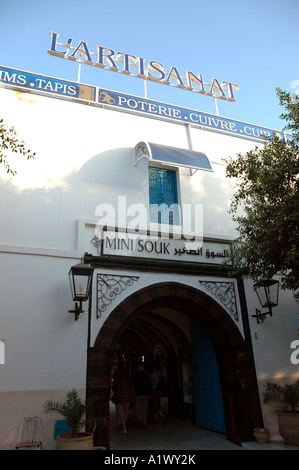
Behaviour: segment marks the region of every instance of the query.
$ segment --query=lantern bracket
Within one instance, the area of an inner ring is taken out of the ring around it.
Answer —
[[[256,310],[256,314],[251,316],[257,319],[257,324],[263,323],[265,321],[266,317],[266,315],[268,315],[272,316],[272,312],[271,307],[269,312],[261,312],[261,310],[257,309]]]
[[[272,279],[262,279],[257,282],[253,286],[258,298],[262,308],[267,308],[270,310],[267,312],[262,312],[258,309],[256,309],[256,314],[251,316],[256,318],[258,324],[263,323],[265,320],[267,315],[270,315],[272,318],[272,307],[276,307],[278,305],[278,301],[279,281]]]
[[[81,313],[84,313],[84,310],[82,308],[82,301],[80,301],[79,306],[77,302],[76,301],[74,310],[69,310],[69,313],[74,313],[75,315],[75,321],[77,321],[78,320]]]

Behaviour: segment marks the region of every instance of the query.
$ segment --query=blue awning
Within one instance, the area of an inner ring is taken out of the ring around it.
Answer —
[[[191,169],[200,170],[213,171],[211,164],[208,158],[204,153],[195,151],[162,145],[153,143],[143,142],[139,142],[135,148],[135,159],[136,157],[135,166],[141,158],[146,157],[151,161],[159,162],[179,166],[187,167]]]

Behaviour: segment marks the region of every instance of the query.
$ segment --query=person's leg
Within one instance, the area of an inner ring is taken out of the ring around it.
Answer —
[[[160,401],[159,394],[158,390],[154,389],[152,395],[152,406],[154,418],[154,420],[157,424],[158,423],[159,413],[159,403]]]
[[[159,421],[159,417],[161,417],[165,425],[167,419],[160,407],[161,400],[162,396],[160,391],[158,390],[153,390],[153,401],[154,419],[157,424]]]
[[[136,416],[139,424],[142,420],[142,396],[140,395],[136,395],[135,400],[136,406],[135,410],[136,412]]]
[[[147,395],[143,395],[142,397],[141,412],[141,418],[142,424],[145,426],[147,424],[148,408],[148,397]]]
[[[117,424],[119,424],[121,428],[121,432],[124,433],[126,433],[126,425],[125,414],[125,410],[124,403],[117,403],[116,406],[116,412]]]
[[[123,403],[124,416],[124,420],[125,426],[126,427],[127,422],[128,418],[130,403],[131,402],[127,402]]]

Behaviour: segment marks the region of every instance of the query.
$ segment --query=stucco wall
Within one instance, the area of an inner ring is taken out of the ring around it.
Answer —
[[[134,147],[141,140],[184,148],[188,148],[188,135],[183,125],[40,96],[17,92],[0,88],[1,116],[9,126],[13,125],[28,148],[36,152],[36,159],[27,161],[13,155],[8,159],[18,175],[12,177],[1,171],[0,204],[1,313],[0,338],[5,343],[5,364],[0,364],[0,390],[1,414],[0,448],[11,448],[21,419],[25,414],[41,414],[41,404],[50,394],[63,395],[67,389],[74,387],[83,390],[85,386],[86,362],[87,316],[83,315],[77,323],[68,311],[73,307],[67,274],[71,266],[79,262],[90,243],[90,233],[97,222],[96,211],[99,204],[108,203],[117,206],[118,196],[125,196],[128,205],[138,202],[148,208],[148,173],[146,160],[134,167]],[[234,228],[230,222],[227,210],[233,189],[233,183],[225,179],[223,159],[238,152],[244,152],[257,145],[256,142],[192,128],[191,135],[194,149],[205,153],[212,163],[214,172],[197,171],[192,177],[186,172],[179,178],[181,202],[203,204],[204,215],[203,224],[205,236],[227,239],[234,238]],[[281,292],[279,306],[274,311],[274,316],[261,325],[256,325],[256,320],[250,317],[250,321],[257,375],[261,392],[267,379],[288,379],[298,374],[298,366],[290,362],[290,342],[296,338],[296,305],[290,293]],[[246,280],[245,287],[249,316],[259,307],[250,282]],[[142,274],[141,285],[150,285],[158,276]],[[106,317],[93,321],[93,340]],[[271,411],[264,409],[266,425],[271,421]],[[46,430],[48,445],[51,446],[51,431]],[[199,282],[189,277],[186,281],[189,285]],[[53,424],[50,418],[43,416],[45,423]]]

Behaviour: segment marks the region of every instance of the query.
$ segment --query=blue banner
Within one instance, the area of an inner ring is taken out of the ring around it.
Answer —
[[[218,116],[176,106],[154,101],[144,98],[124,94],[109,90],[41,75],[0,66],[0,82],[6,87],[27,89],[44,94],[49,94],[67,98],[83,100],[98,105],[120,109],[140,114],[197,126],[203,129],[209,129],[236,136],[258,141],[264,141],[264,136],[269,137],[276,135],[280,138],[289,140],[292,136],[288,134],[270,129]]]
[[[93,87],[77,83],[31,73],[12,69],[0,66],[0,82],[7,86],[14,87],[19,87],[31,90],[72,98],[94,101],[95,99],[95,87]]]
[[[266,128],[214,115],[179,107],[150,100],[103,89],[98,89],[98,102],[108,105],[117,107],[128,110],[158,117],[170,119],[184,123],[186,123],[204,128],[212,129],[242,137],[246,137],[255,140],[264,140],[264,136],[269,137],[276,135],[281,139],[285,138],[283,132],[281,132]]]

